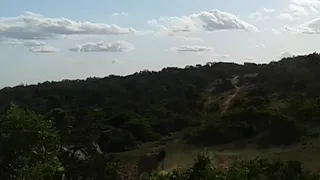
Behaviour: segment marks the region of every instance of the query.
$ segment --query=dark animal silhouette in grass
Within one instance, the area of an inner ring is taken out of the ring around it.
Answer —
[[[154,153],[149,153],[142,156],[140,158],[138,162],[138,176],[140,177],[142,174],[147,173],[148,173],[149,176],[154,170],[158,169],[159,163],[161,163],[161,167],[163,171],[164,169],[164,160],[166,156],[166,152],[163,148],[160,152]]]

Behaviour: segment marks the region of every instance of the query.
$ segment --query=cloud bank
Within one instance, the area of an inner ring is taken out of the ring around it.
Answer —
[[[130,43],[126,41],[121,40],[112,42],[110,42],[103,40],[104,41],[93,42],[89,42],[82,44],[76,46],[78,47],[70,48],[69,47],[69,51],[76,52],[126,52],[134,49],[134,46]]]
[[[176,16],[170,17],[161,17],[157,19],[152,19],[147,22],[148,24],[161,30],[169,34],[185,32],[190,32],[201,29],[207,31],[230,30],[236,30],[234,29],[243,30],[249,32],[259,32],[259,29],[253,25],[241,19],[237,16],[233,14],[216,9],[209,11],[204,11],[186,16],[182,16],[180,17]]]
[[[207,46],[203,46],[193,45],[195,46],[187,45],[183,45],[179,47],[172,47],[171,49],[172,51],[187,52],[199,52],[212,51],[215,49],[212,47]]]
[[[30,48],[29,51],[35,53],[54,53],[59,51],[55,48],[51,46],[47,46],[47,45],[45,46],[35,46]]]
[[[49,18],[44,16],[40,14],[36,14],[31,12],[27,12],[17,17],[10,17],[0,18],[0,37],[18,39],[46,39],[55,38],[60,35],[122,35],[138,33],[136,32],[138,31],[131,27],[127,28],[124,28],[114,24],[95,23],[84,21],[75,21],[65,18]]]

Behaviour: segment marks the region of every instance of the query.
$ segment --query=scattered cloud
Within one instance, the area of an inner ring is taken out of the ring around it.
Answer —
[[[55,48],[51,46],[45,45],[47,46],[35,46],[30,48],[29,51],[35,53],[54,53],[59,51]]]
[[[185,41],[189,41],[200,42],[204,42],[204,40],[200,38],[195,37],[191,37],[179,36],[174,36]]]
[[[229,57],[229,55],[227,54],[215,54],[212,56],[218,59],[228,59]]]
[[[266,20],[271,18],[270,17],[266,15],[263,15],[261,12],[257,11],[253,13],[251,13],[248,17],[249,19],[253,19],[251,20],[255,22]]]
[[[294,19],[292,15],[288,13],[281,13],[277,15],[276,18],[276,19],[281,20],[289,21],[293,21]]]
[[[278,31],[282,32],[286,32],[294,34],[298,34],[302,33],[307,34],[320,34],[320,18],[317,18],[310,21],[304,23],[296,27],[293,27],[285,26],[281,29]]]
[[[11,39],[3,38],[0,37],[0,45],[21,45],[22,44],[20,40],[15,39]]]
[[[113,42],[104,41],[103,39],[103,41],[93,42],[89,42],[82,44],[76,46],[78,47],[73,48],[69,48],[69,51],[76,52],[125,52],[134,49],[134,46],[130,43],[126,41],[121,40]]]
[[[192,17],[200,19],[204,24],[202,27],[207,31],[211,31],[233,29],[239,29],[247,31],[255,32],[259,32],[259,29],[253,25],[248,23],[247,22],[240,19],[235,15],[230,13],[221,11],[217,9],[209,11],[203,11],[197,14],[193,14]]]
[[[183,45],[179,47],[173,47],[170,49],[174,51],[185,52],[198,52],[213,51],[214,49],[213,47],[207,46],[203,46],[193,45],[195,46],[189,45]]]
[[[288,9],[289,12],[294,16],[299,17],[308,15],[308,12],[307,11],[303,6],[295,4],[289,4]]]
[[[279,55],[276,57],[281,59],[284,58],[289,58],[295,56],[303,55],[306,54],[311,53],[313,52],[309,52],[295,53],[287,51],[286,51],[284,52],[283,52]]]
[[[209,11],[204,11],[187,16],[175,17],[161,17],[158,19],[152,19],[146,22],[151,26],[156,27],[166,34],[171,35],[175,33],[189,32],[201,29],[208,31],[228,30],[235,29],[243,30],[253,32],[259,32],[259,29],[253,25],[246,22],[242,20],[237,16],[233,14],[225,12],[224,12],[217,9]]]
[[[24,41],[23,44],[24,46],[31,47],[39,46],[43,46],[47,45],[47,43],[43,41],[31,40],[26,40],[28,41]]]
[[[299,27],[297,28],[293,27],[285,26],[282,28],[277,29],[273,28],[272,31],[274,34],[279,35],[284,33],[289,34],[293,34],[293,35],[301,33],[305,30],[302,30],[307,28]]]
[[[22,45],[28,47],[32,47],[43,46],[47,45],[47,43],[43,41],[35,40],[27,40],[11,39],[1,39],[0,42],[0,44],[7,45]]]
[[[147,21],[147,23],[151,26],[158,28],[165,33],[166,33],[169,35],[173,33],[186,32],[190,32],[197,29],[196,27],[196,23],[194,22],[192,18],[185,16],[181,16],[183,17],[161,17],[158,19],[152,19]]]
[[[278,15],[278,18],[282,18],[292,20],[290,19],[297,20],[301,18],[301,17],[313,15],[317,15],[319,12],[320,5],[320,1],[318,0],[289,0],[289,4],[288,5],[281,14]],[[289,15],[293,17],[291,19],[289,16]]]
[[[278,57],[282,59],[283,58],[292,57],[296,54],[294,54],[290,52],[286,51],[287,52],[282,52]]]
[[[248,18],[255,22],[271,19],[269,16],[270,12],[271,13],[276,11],[274,9],[264,8],[260,8],[260,9],[250,14],[249,14]]]
[[[128,16],[128,13],[122,12],[118,13],[113,13],[112,16]]]
[[[8,38],[21,39],[48,39],[63,35],[120,35],[133,34],[138,32],[133,28],[124,28],[114,24],[109,25],[109,24],[86,22],[88,21],[79,22],[81,21],[75,21],[65,18],[49,18],[44,16],[40,14],[36,14],[31,12],[27,12],[17,17],[4,17],[0,18],[0,36]]]
[[[264,49],[265,47],[265,45],[263,44],[259,44],[255,45],[252,45],[247,48],[251,49]]]
[[[266,8],[262,8],[263,11],[267,13],[275,12],[275,10],[273,9]]]
[[[253,57],[249,56],[245,57],[244,56],[244,61],[253,61],[255,59]]]
[[[114,59],[110,62],[113,64],[124,63],[122,61],[115,59]]]
[[[320,18],[316,18],[301,25],[300,31],[302,31],[302,33],[313,34],[319,34],[320,32]]]

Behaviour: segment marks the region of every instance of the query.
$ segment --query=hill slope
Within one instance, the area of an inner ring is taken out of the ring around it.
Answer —
[[[246,63],[242,65],[231,63],[208,63],[204,66],[188,67],[183,69],[177,68],[166,68],[159,72],[144,71],[123,77],[114,75],[103,78],[89,78],[85,80],[66,80],[59,82],[46,82],[28,86],[18,86],[11,88],[5,88],[0,91],[0,112],[4,113],[11,102],[46,116],[52,119],[61,133],[66,144],[73,144],[99,141],[102,149],[107,152],[125,151],[135,147],[140,142],[144,142],[158,140],[162,137],[189,127],[196,127],[196,134],[187,134],[186,139],[190,142],[197,141],[203,143],[202,137],[219,136],[219,140],[214,143],[223,143],[241,139],[245,139],[268,133],[266,126],[274,129],[273,124],[274,119],[282,119],[283,123],[276,126],[292,126],[292,132],[296,137],[289,137],[281,143],[290,143],[305,133],[303,129],[297,128],[296,123],[306,124],[306,121],[300,122],[301,114],[289,111],[294,99],[296,106],[303,106],[307,100],[311,107],[319,104],[308,100],[317,97],[320,87],[319,55],[315,53],[309,55],[283,59],[278,62],[272,62],[268,64],[260,64]],[[102,132],[112,128],[112,137],[106,137]],[[230,128],[237,129],[232,132],[240,132],[227,136],[223,133],[231,130]],[[208,129],[217,128],[216,134],[206,134]],[[228,105],[228,112],[221,116],[226,101]],[[263,118],[258,123],[254,121],[253,117]],[[231,79],[238,76],[238,81],[234,84]],[[296,101],[301,99],[305,101],[297,103]],[[277,109],[277,113],[268,110]],[[307,123],[316,123],[309,119]],[[231,96],[236,89],[236,96]],[[263,138],[272,138],[264,135]],[[248,116],[250,120],[244,121]],[[81,136],[86,133],[86,137]]]
[[[180,149],[189,154],[197,151],[202,147],[219,148],[230,145],[238,149],[232,154],[255,154],[256,150],[247,151],[246,146],[264,148],[273,146],[283,151],[281,147],[300,143],[304,145],[283,153],[290,158],[299,151],[308,153],[308,158],[314,158],[311,152],[319,150],[304,142],[319,135],[320,101],[318,93],[320,89],[320,55],[315,53],[309,55],[283,59],[281,61],[262,64],[245,63],[241,65],[232,63],[210,63],[193,67],[179,68],[166,68],[158,72],[143,71],[124,77],[112,75],[104,78],[89,78],[85,80],[66,80],[59,82],[46,82],[36,85],[9,87],[0,90],[0,171],[10,177],[17,171],[28,174],[28,163],[38,158],[45,158],[36,168],[41,168],[47,165],[55,172],[54,167],[63,167],[65,175],[74,179],[85,176],[89,178],[116,172],[110,168],[105,168],[113,160],[105,159],[108,155],[115,154],[124,159],[134,159],[145,150],[165,144],[169,155],[169,169],[176,167],[178,161],[183,165],[182,160],[191,160],[186,156],[176,151]],[[65,152],[82,152],[81,156],[86,161],[78,161],[69,156]],[[313,169],[312,162],[305,166]],[[318,139],[313,144],[317,147]],[[15,163],[12,167],[5,165]]]

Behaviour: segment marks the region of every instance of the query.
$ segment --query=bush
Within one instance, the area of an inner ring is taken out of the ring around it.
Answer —
[[[130,120],[130,121],[124,124],[123,129],[125,129],[131,132],[134,137],[138,140],[143,142],[155,140],[159,140],[160,138],[160,136],[154,132],[147,121],[143,119],[133,119],[135,120]]]
[[[288,116],[279,113],[275,113],[265,110],[258,110],[254,108],[248,108],[246,109],[240,109],[229,112],[222,116],[221,119],[213,122],[210,121],[206,122],[196,129],[196,130],[188,132],[184,137],[188,143],[199,145],[215,145],[229,143],[241,140],[245,140],[259,136],[261,139],[257,142],[266,146],[271,145],[287,145],[296,142],[305,134],[304,130],[304,126],[296,123],[296,120]]]
[[[294,142],[299,140],[300,136],[300,133],[295,121],[295,120],[287,116],[281,115],[274,115],[270,117],[269,126],[269,132],[268,134],[270,142],[271,143],[276,145],[280,144],[290,144]]]

